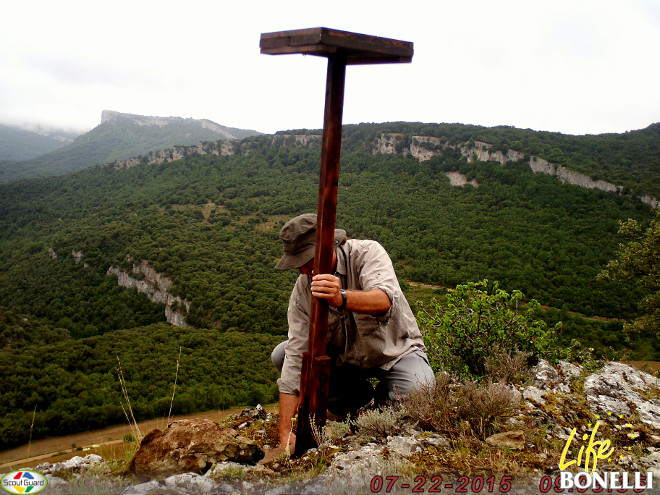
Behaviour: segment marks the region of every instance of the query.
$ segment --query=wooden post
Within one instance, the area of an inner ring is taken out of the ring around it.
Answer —
[[[413,43],[322,28],[262,34],[260,44],[262,54],[282,54],[301,53],[328,57],[325,104],[316,236],[314,272],[318,274],[332,273],[340,155],[345,73],[346,65],[411,62],[413,53]],[[303,357],[295,451],[294,455],[300,456],[313,445],[311,422],[312,418],[319,428],[323,427],[326,419],[331,360],[326,354],[326,341],[329,309],[328,302],[312,298],[309,344],[308,350]]]

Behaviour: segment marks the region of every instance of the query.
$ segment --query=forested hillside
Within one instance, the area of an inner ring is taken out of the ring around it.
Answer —
[[[0,433],[0,444],[25,442],[35,407],[39,434],[61,433],[121,420],[119,385],[115,379],[116,355],[120,356],[130,393],[143,417],[163,413],[171,389],[179,346],[188,366],[177,393],[174,410],[186,412],[245,402],[274,400],[277,393],[269,358],[272,346],[286,337],[286,305],[296,274],[272,269],[281,253],[278,230],[289,217],[316,209],[320,155],[318,139],[300,145],[293,139],[260,136],[244,139],[233,156],[195,155],[178,161],[117,170],[104,165],[65,176],[0,185],[0,294],[2,321],[0,413],[8,426]],[[657,341],[626,341],[619,319],[636,315],[638,292],[596,280],[596,276],[616,254],[619,221],[634,218],[646,226],[652,217],[652,210],[635,198],[563,184],[554,177],[536,174],[522,164],[469,163],[455,150],[422,162],[406,156],[371,154],[372,139],[384,132],[424,135],[451,133],[456,141],[479,139],[501,147],[498,129],[414,124],[349,125],[344,133],[337,222],[352,237],[377,239],[390,252],[402,284],[413,300],[444,292],[432,289],[421,297],[408,281],[446,287],[487,278],[556,309],[547,313],[548,321],[566,321],[561,338],[566,343],[576,336],[596,349],[614,344],[650,358],[660,357]],[[174,283],[167,291],[191,302],[186,321],[195,328],[179,329],[164,324],[163,306],[149,302],[144,295],[117,287],[117,277],[106,273],[113,264],[128,271],[135,260],[143,260]],[[446,171],[460,171],[480,186],[451,187]],[[652,173],[645,179],[649,192],[658,188],[658,160],[651,155]],[[660,145],[657,133],[641,137],[644,149]],[[569,137],[563,155],[588,156],[586,148],[571,149]],[[568,311],[617,319],[609,321],[568,316]],[[532,131],[509,130],[524,137]],[[557,136],[558,150],[565,143]]]
[[[67,174],[95,165],[148,153],[149,151],[166,149],[179,145],[189,145],[205,141],[215,141],[219,139],[237,139],[259,134],[259,132],[226,127],[207,121],[177,118],[166,118],[146,117],[105,111],[102,123],[87,133],[80,136],[67,146],[26,161],[0,164],[0,182],[7,182],[27,178]]]
[[[352,126],[347,129],[347,137],[355,143],[370,143],[383,132],[402,133],[409,138],[414,135],[440,137],[456,144],[478,141],[494,144],[494,149],[504,151],[513,150],[538,157],[587,175],[596,180],[603,180],[622,186],[641,195],[646,194],[660,199],[660,185],[658,178],[660,171],[660,123],[655,123],[644,129],[618,134],[587,135],[575,136],[549,132],[541,132],[510,127],[486,127],[452,124],[422,124],[396,123]]]

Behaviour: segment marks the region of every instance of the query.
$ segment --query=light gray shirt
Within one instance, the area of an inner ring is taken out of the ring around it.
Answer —
[[[397,280],[390,258],[384,248],[377,241],[352,239],[337,249],[337,264],[335,276],[339,276],[343,289],[369,291],[379,288],[387,294],[391,302],[391,307],[385,314],[376,316],[339,310],[330,306],[327,341],[327,354],[335,359],[337,365],[350,364],[364,369],[376,367],[388,370],[401,358],[417,349],[426,350],[415,318]],[[290,298],[288,310],[288,342],[285,349],[285,358],[281,376],[278,382],[280,392],[295,395],[299,394],[302,354],[308,350],[308,343],[312,297],[310,288],[311,278],[301,274],[296,283]]]

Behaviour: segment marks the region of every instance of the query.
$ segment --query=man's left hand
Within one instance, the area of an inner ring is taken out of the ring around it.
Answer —
[[[342,305],[343,301],[340,290],[341,290],[341,286],[339,278],[329,274],[321,274],[313,276],[311,286],[312,295],[317,298],[326,300],[332,307],[339,307]]]

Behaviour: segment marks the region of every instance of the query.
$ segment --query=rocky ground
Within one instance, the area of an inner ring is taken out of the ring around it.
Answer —
[[[94,455],[55,464],[42,463],[35,469],[46,476],[49,484],[43,493],[115,493],[124,495],[162,493],[264,493],[271,495],[290,493],[311,494],[334,493],[561,493],[556,483],[561,472],[558,464],[577,460],[582,449],[582,464],[590,442],[610,443],[600,451],[609,456],[597,460],[596,473],[615,472],[628,474],[627,486],[620,477],[614,493],[631,493],[636,472],[653,477],[653,487],[636,493],[660,493],[660,379],[625,364],[611,362],[593,373],[564,361],[555,366],[543,360],[531,372],[529,381],[516,385],[502,385],[517,406],[502,422],[494,421],[496,433],[474,427],[461,433],[425,429],[403,410],[372,411],[369,419],[342,423],[329,422],[326,431],[317,433],[318,447],[297,460],[283,455],[265,464],[257,463],[277,440],[277,417],[259,408],[248,410],[221,425],[206,420],[173,422],[165,431],[156,430],[145,437],[130,465],[117,465]],[[575,462],[565,470],[575,473],[585,470]]]

